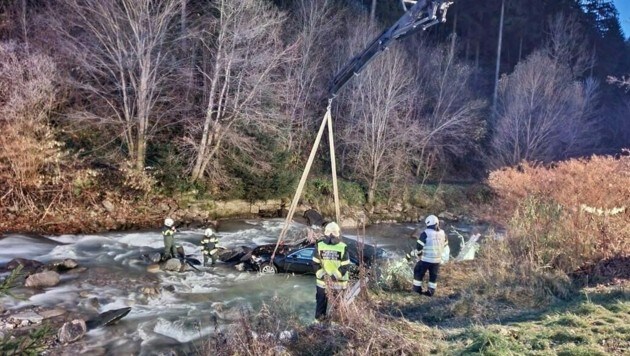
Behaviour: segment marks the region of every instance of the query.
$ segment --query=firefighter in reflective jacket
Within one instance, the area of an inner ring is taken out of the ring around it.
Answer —
[[[319,321],[325,318],[328,304],[326,289],[329,285],[334,291],[343,290],[347,287],[349,277],[348,272],[348,268],[350,261],[346,244],[340,241],[340,227],[334,221],[326,225],[324,232],[325,238],[317,243],[312,259],[317,281],[316,294],[316,308],[315,319]]]
[[[164,221],[164,225],[161,232],[163,237],[164,245],[164,249],[163,260],[165,261],[172,258],[176,258],[178,256],[176,247],[175,242],[174,236],[177,230],[174,225],[174,220],[170,218],[166,218]]]
[[[202,251],[204,264],[204,268],[207,265],[209,257],[211,260],[211,265],[209,266],[214,266],[218,255],[218,251],[219,247],[218,244],[219,240],[214,233],[213,229],[207,228],[204,233],[204,237],[201,241]]]
[[[433,296],[437,287],[437,282],[440,264],[443,262],[443,255],[448,242],[444,231],[439,228],[439,221],[436,216],[430,215],[425,219],[426,229],[420,235],[417,241],[416,250],[422,255],[420,261],[417,262],[414,268],[414,274],[413,289],[415,292],[429,296]],[[427,271],[429,272],[429,281],[427,290],[423,292],[423,278]]]

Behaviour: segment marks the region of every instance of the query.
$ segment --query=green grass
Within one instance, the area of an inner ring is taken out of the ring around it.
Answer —
[[[536,316],[529,315],[525,320],[501,324],[491,324],[483,327],[475,326],[467,328],[453,338],[452,350],[453,354],[470,355],[596,355],[625,354],[630,350],[630,299],[627,292],[623,291],[621,295],[617,293],[603,293],[587,300],[582,297],[577,300],[559,304]]]

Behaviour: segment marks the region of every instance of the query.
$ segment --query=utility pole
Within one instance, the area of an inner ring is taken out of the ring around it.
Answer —
[[[504,20],[505,0],[502,0],[500,18],[500,22],[499,33],[497,54],[495,76],[495,80],[493,96],[492,112],[491,114],[494,119],[496,116],[498,89],[500,69],[501,54],[502,46],[502,38],[503,34]]]

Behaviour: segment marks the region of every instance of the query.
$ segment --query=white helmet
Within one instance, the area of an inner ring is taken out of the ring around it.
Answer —
[[[324,235],[327,236],[332,235],[336,237],[339,237],[341,233],[340,228],[338,224],[334,222],[332,222],[327,224],[324,231]]]
[[[170,218],[166,218],[164,221],[164,225],[168,227],[172,227],[174,224],[174,220]]]
[[[440,224],[439,223],[439,219],[434,215],[428,215],[430,216],[426,217],[425,222],[426,226],[431,226]]]
[[[210,237],[214,235],[214,232],[212,228],[207,228],[204,233],[204,234],[206,237]]]

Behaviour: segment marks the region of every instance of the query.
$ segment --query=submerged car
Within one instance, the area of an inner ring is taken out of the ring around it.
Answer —
[[[313,243],[302,244],[287,246],[280,246],[277,250],[272,263],[271,258],[275,244],[259,246],[252,250],[249,263],[252,269],[263,273],[272,274],[280,272],[291,273],[314,273],[312,258],[315,248]],[[381,255],[382,251],[370,245],[358,245],[355,240],[343,239],[348,247],[349,258],[352,264],[356,266],[360,266],[361,260],[368,267],[375,259]]]

